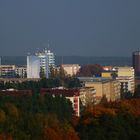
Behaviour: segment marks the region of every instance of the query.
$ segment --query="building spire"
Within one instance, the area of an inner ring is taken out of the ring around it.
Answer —
[[[47,50],[51,49],[50,48],[50,41],[48,40]]]

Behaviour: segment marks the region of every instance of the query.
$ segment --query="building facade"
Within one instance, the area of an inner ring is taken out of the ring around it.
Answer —
[[[117,79],[120,83],[121,91],[123,93],[131,92],[133,94],[135,90],[135,83],[134,78],[130,77],[126,77],[128,76],[124,77],[117,77]]]
[[[3,78],[14,78],[16,76],[15,69],[15,65],[0,65],[0,77]]]
[[[55,56],[53,52],[50,51],[52,50],[49,50],[45,49],[46,52],[48,57],[48,63],[49,67],[52,67],[50,66],[55,67]]]
[[[78,64],[63,64],[61,65],[64,70],[65,71],[67,75],[73,76],[76,75],[80,68],[80,65]]]
[[[48,62],[48,57],[46,53],[44,52],[39,52],[41,53],[36,53],[36,55],[39,59],[40,63],[39,62],[40,68],[40,76],[41,78],[44,77],[48,78],[49,69]]]
[[[140,51],[136,51],[135,53],[134,51],[132,55],[133,59],[132,57],[133,61],[133,67],[135,71],[135,75],[136,79],[140,79]]]
[[[117,79],[120,83],[121,89],[121,91],[125,93],[125,92],[129,92],[134,93],[135,87],[135,76],[133,67],[117,67],[117,75],[118,75]]]
[[[113,76],[113,71],[104,71],[101,73],[101,77],[106,78],[112,78]]]
[[[108,101],[112,101],[119,100],[120,98],[120,85],[119,81],[118,81],[114,79],[108,79],[100,78],[96,78],[91,81],[89,81],[85,82],[85,87],[93,87],[96,91],[96,96],[95,94],[96,100],[97,105],[101,100],[103,96],[105,96],[107,100]]]
[[[80,101],[81,101],[83,106],[87,106],[91,105],[96,104],[96,90],[92,87],[82,87],[80,90]]]
[[[32,73],[32,77],[31,75],[31,71],[34,69],[35,65],[36,65],[36,69],[35,71],[37,72],[36,78],[38,78],[37,73],[39,72],[39,79],[40,78],[49,78],[50,68],[51,67],[55,67],[55,58],[54,53],[49,50],[45,49],[43,51],[39,51],[34,54],[36,55],[31,56],[27,56],[27,78],[31,77],[29,78],[31,78],[35,77]],[[37,69],[38,69],[38,66],[39,65],[39,71]],[[39,60],[39,64],[38,63],[38,59]],[[34,61],[35,59],[36,61]],[[34,63],[36,62],[36,64]],[[29,72],[30,74],[28,74]]]
[[[40,59],[36,56],[27,56],[27,78],[40,78]]]
[[[50,71],[50,67],[53,67],[54,69],[55,65],[55,58],[54,53],[49,50],[45,49],[43,51],[39,52],[38,51],[35,55],[39,57],[40,61],[40,72],[43,73],[44,73],[44,77],[48,78],[49,76]]]
[[[27,67],[25,66],[16,66],[15,70],[16,76],[16,78],[27,78]]]
[[[134,68],[132,67],[117,67],[116,70],[117,68],[117,73],[118,77],[126,77],[124,76],[133,77],[134,79],[135,75],[134,72]]]

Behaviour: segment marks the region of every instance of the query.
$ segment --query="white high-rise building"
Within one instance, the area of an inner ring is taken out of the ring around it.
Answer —
[[[37,54],[35,55],[39,58],[40,62],[40,72],[43,73],[44,73],[44,75],[47,79],[48,77],[49,69],[49,65],[47,51],[45,50],[42,52],[35,53]]]
[[[33,61],[36,57],[37,60],[38,58],[39,63],[36,63],[37,67],[36,65],[37,68],[39,64],[39,76],[40,78],[44,77],[48,78],[49,76],[50,69],[51,65],[53,67],[55,67],[55,60],[54,53],[49,50],[45,49],[43,51],[35,53],[35,56],[30,56],[30,57],[28,56],[27,58],[27,78],[32,77],[32,78],[34,77],[30,75],[32,74],[28,74],[28,73],[32,73],[30,72],[32,68],[33,70],[34,68],[32,67],[35,67],[35,65],[33,65],[30,61]],[[28,60],[32,58],[33,60]],[[37,79],[37,76],[36,77]]]
[[[27,78],[40,78],[40,59],[36,56],[27,56]]]
[[[50,66],[55,67],[55,58],[54,53],[49,50],[47,50],[46,48],[41,52],[36,53],[36,57],[37,55],[40,59],[40,66],[44,73],[46,78],[48,78],[49,73],[50,71],[50,67],[52,67]]]
[[[50,66],[55,67],[55,57],[54,53],[49,50],[45,49],[46,54],[47,53],[48,58],[48,62],[49,68]]]

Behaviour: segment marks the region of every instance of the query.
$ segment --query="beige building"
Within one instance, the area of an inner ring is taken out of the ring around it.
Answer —
[[[111,101],[119,100],[120,98],[120,84],[118,80],[114,80],[110,81],[110,94],[111,92],[110,97]]]
[[[118,77],[126,77],[124,76],[130,77],[134,77],[134,71],[133,67],[118,67],[116,68],[117,70]]]
[[[95,91],[94,87],[84,87],[80,89],[80,99],[82,103],[83,106],[87,106],[92,104],[96,104],[96,89]]]
[[[3,78],[26,78],[26,73],[27,69],[26,66],[22,66],[8,65],[0,65],[0,77]]]
[[[96,91],[96,100],[98,104],[104,95],[105,97],[106,95],[107,100],[110,101],[114,101],[120,99],[120,84],[117,80],[107,79],[99,78],[94,79],[93,81],[89,82],[85,82],[85,87],[94,87],[94,88]]]
[[[120,83],[121,89],[123,92],[128,92],[131,91],[129,92],[134,93],[135,87],[135,77],[133,76],[135,76],[133,67],[118,67],[117,70],[117,75],[118,75],[117,79]]]
[[[133,77],[125,76],[126,77],[123,76],[121,77],[117,77],[117,79],[120,83],[120,85],[122,92],[125,92],[123,93],[128,92],[134,93],[135,89],[135,85],[134,78]]]
[[[76,75],[80,68],[79,64],[63,64],[61,65],[64,70],[65,70],[66,74],[70,75],[71,76]]]
[[[101,77],[106,78],[112,78],[112,73],[114,72],[110,71],[104,71],[101,73]]]
[[[5,78],[14,78],[16,74],[15,73],[15,65],[0,65],[0,77]]]

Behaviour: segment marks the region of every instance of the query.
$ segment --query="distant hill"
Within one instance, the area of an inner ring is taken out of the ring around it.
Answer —
[[[127,65],[125,66],[130,66],[132,63],[131,57],[99,57],[89,56],[91,57],[85,56],[62,56],[64,57],[60,56],[57,56],[55,57],[56,61],[56,65],[59,65],[63,63],[64,64],[78,64],[82,65],[89,64],[94,64],[107,65],[118,66],[122,66]],[[5,65],[8,64],[22,65],[26,65],[26,56],[2,56],[1,59],[1,63]]]

